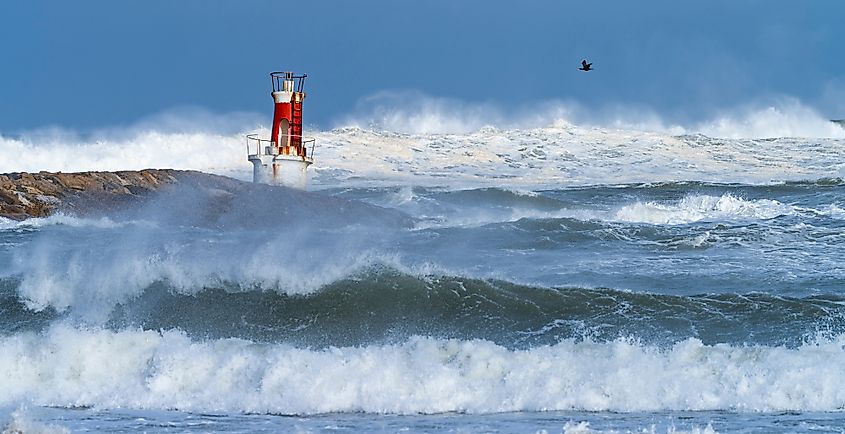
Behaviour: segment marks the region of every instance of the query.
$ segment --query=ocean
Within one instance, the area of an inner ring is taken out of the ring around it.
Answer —
[[[476,127],[448,132],[351,127],[318,132],[310,192],[254,187],[240,195],[176,187],[128,210],[15,221],[0,219],[0,421],[8,432],[501,432],[532,433],[742,433],[845,432],[845,131],[835,125],[811,137],[751,137],[555,123],[543,127],[513,128]],[[249,180],[251,171],[241,133],[164,132],[150,129],[95,138],[0,137],[1,153],[21,157],[0,163],[0,172],[31,170],[108,170],[165,167],[195,169]]]

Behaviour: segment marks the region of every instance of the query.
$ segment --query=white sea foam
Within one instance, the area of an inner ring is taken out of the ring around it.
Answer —
[[[612,119],[591,119],[565,104],[543,104],[541,112],[527,112],[505,122],[495,109],[423,99],[416,103],[404,103],[347,123],[345,127],[320,132],[312,127],[308,133],[319,139],[312,169],[316,186],[350,186],[383,183],[447,186],[453,188],[488,186],[517,189],[579,185],[675,181],[766,183],[777,181],[845,177],[845,160],[841,151],[845,137],[845,130],[795,102],[754,109],[735,110],[712,121],[689,127],[667,125],[652,116],[627,122],[619,109]],[[0,154],[15,157],[0,159],[0,172],[41,171],[131,170],[147,168],[193,169],[248,179],[252,176],[243,134],[255,132],[269,136],[269,131],[244,122],[242,132],[218,129],[211,120],[204,130],[200,121],[185,121],[191,128],[177,129],[178,117],[164,122],[142,122],[119,133],[109,130],[82,137],[71,132],[33,133],[17,138],[0,136]]]
[[[699,195],[693,195],[685,197],[681,201],[673,203],[639,202],[621,207],[615,214],[615,219],[619,221],[656,224],[684,224],[701,221],[750,220],[769,219],[781,216],[795,214],[795,209],[791,206],[769,199],[748,200],[736,197],[732,194],[726,193],[721,196]]]
[[[569,421],[564,425],[562,434],[622,434],[622,431],[614,430],[598,430],[590,427],[590,423],[585,421],[577,422]],[[688,430],[684,430],[671,426],[666,429],[666,434],[719,434],[714,430],[710,424],[702,428],[695,426]],[[645,434],[655,434],[658,432],[656,427],[653,424],[651,427],[634,431]],[[540,434],[549,434],[544,430],[537,433]],[[631,431],[624,431],[627,433],[631,433]]]
[[[831,204],[824,208],[821,212],[824,215],[830,216],[830,217],[838,219],[845,219],[845,210],[839,206],[835,204]]]
[[[828,215],[838,219],[835,205],[830,205],[821,210],[797,207],[766,199],[747,200],[728,193],[720,196],[704,195],[690,195],[676,201],[646,202],[637,201],[614,209],[591,208],[562,208],[558,210],[543,210],[520,205],[507,206],[463,207],[456,209],[442,210],[436,217],[424,218],[417,223],[417,228],[446,227],[469,227],[497,223],[513,222],[523,219],[559,219],[563,218],[590,221],[641,223],[660,225],[686,224],[701,221],[740,221],[763,220],[799,213],[806,213]],[[413,208],[397,204],[399,208],[405,210],[410,208],[413,214]]]
[[[85,218],[73,216],[60,212],[47,217],[40,217],[30,218],[19,221],[8,220],[7,222],[0,221],[0,228],[6,227],[7,228],[39,228],[51,226],[86,227],[105,229],[110,229],[139,224],[144,225],[151,225],[151,222],[139,221],[117,222],[107,217],[93,218]]]
[[[14,220],[2,217],[0,217],[0,231],[15,228],[17,227],[19,222],[18,222]]]
[[[361,180],[456,186],[495,186],[508,188],[673,181],[768,183],[775,181],[812,179],[845,175],[845,161],[841,152],[845,130],[792,99],[782,98],[772,104],[730,110],[712,120],[685,127],[668,124],[646,110],[617,108],[609,116],[590,114],[572,103],[543,103],[540,109],[509,110],[507,117],[499,110],[486,104],[471,104],[414,94],[383,94],[364,105],[375,108],[356,119],[347,119],[346,127],[318,133],[321,164],[315,168],[318,183],[355,183]],[[772,137],[782,137],[775,140],[757,140]],[[813,137],[807,140],[789,137]]]
[[[431,134],[419,135],[381,132],[351,128],[318,133],[320,166],[315,166],[317,184],[360,184],[364,183],[438,185],[457,187],[497,186],[506,188],[575,186],[579,185],[685,181],[730,182],[756,184],[787,180],[802,180],[845,175],[845,161],[840,150],[843,141],[832,139],[780,139],[772,141],[712,139],[704,136],[678,136],[626,130],[612,130],[565,125],[557,127],[522,130],[501,130],[486,128],[467,134]]]
[[[442,215],[419,220],[415,226],[416,229],[440,228],[449,227],[476,227],[489,224],[515,222],[524,219],[548,219],[571,218],[584,221],[593,220],[610,220],[606,214],[600,211],[575,209],[571,210],[565,209],[557,211],[545,211],[527,208],[515,207],[494,210],[472,209],[465,209],[449,215]]]
[[[565,424],[563,430],[563,434],[597,434],[601,431],[594,430],[589,428],[589,422],[584,421],[580,422],[574,422],[570,421]],[[542,433],[547,434],[545,431]]]
[[[667,434],[718,434],[718,432],[712,428],[713,427],[709,424],[703,428],[699,427],[693,427],[688,430],[680,429],[673,427],[667,428]]]
[[[0,404],[30,401],[33,405],[179,409],[193,411],[230,411],[302,414],[337,412],[416,413],[462,412],[477,413],[562,410],[611,411],[707,410],[761,411],[834,411],[845,405],[845,375],[844,338],[794,348],[716,345],[705,345],[691,338],[664,350],[622,340],[605,343],[565,341],[556,345],[525,350],[509,350],[489,342],[414,338],[403,344],[309,350],[282,344],[260,344],[236,339],[193,341],[180,332],[80,330],[57,324],[42,334],[22,333],[0,338]]]
[[[10,414],[7,422],[0,433],[5,434],[67,434],[71,432],[68,429],[59,425],[42,423],[34,420],[28,415],[26,408],[21,407],[17,409]]]
[[[47,217],[34,217],[25,219],[19,221],[0,217],[0,231],[9,230],[14,230],[39,229],[54,226],[59,226],[79,228],[116,229],[134,226],[149,227],[154,227],[155,223],[150,221],[142,220],[116,221],[107,217],[91,218],[77,217],[60,212]],[[0,275],[4,274],[0,271]]]
[[[227,135],[203,132],[179,133],[149,130],[113,137],[108,135],[86,139],[80,139],[71,135],[27,136],[20,138],[0,137],[0,155],[15,157],[0,159],[0,173],[49,171],[58,172],[137,170],[149,168],[189,169],[237,176],[244,179],[251,169],[246,160],[246,146],[241,134]]]

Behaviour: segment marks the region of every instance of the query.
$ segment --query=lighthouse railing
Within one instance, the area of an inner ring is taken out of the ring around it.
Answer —
[[[251,134],[246,136],[247,155],[278,155],[279,144],[271,140],[259,137],[258,134]],[[316,146],[316,138],[297,135],[283,135],[279,137],[281,143],[290,143],[290,138],[299,138],[300,144],[306,153],[305,158],[313,160],[314,153]],[[255,152],[251,152],[254,148]]]
[[[294,87],[290,90],[294,90],[297,92],[303,92],[304,88],[304,81],[308,74],[300,74],[298,75],[292,72],[275,71],[270,73],[273,91],[280,91],[284,89],[284,82],[288,81],[292,83]]]

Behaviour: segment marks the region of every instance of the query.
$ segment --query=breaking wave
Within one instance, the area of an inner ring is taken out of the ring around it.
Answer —
[[[816,183],[793,183],[788,185],[757,187],[687,183],[681,184],[627,185],[614,186],[608,189],[591,187],[567,190],[567,196],[494,188],[486,188],[455,191],[407,187],[362,190],[359,197],[380,206],[398,209],[417,217],[416,228],[471,227],[525,220],[569,219],[585,222],[609,222],[642,223],[658,225],[673,225],[700,222],[760,221],[779,217],[800,215],[812,217],[822,216],[839,219],[844,215],[842,209],[834,203],[813,207],[784,203],[776,200],[746,197],[760,195],[763,189],[800,190]],[[637,192],[646,188],[661,199],[651,200],[637,199]],[[684,193],[680,196],[674,189],[699,190],[706,193]]]
[[[679,202],[670,204],[651,202],[638,202],[634,204],[624,206],[617,211],[615,216],[619,221],[658,224],[685,224],[705,220],[713,221],[740,220],[764,220],[796,213],[794,207],[773,200],[763,199],[749,201],[727,193],[718,197],[706,195],[693,195],[685,197]]]
[[[761,279],[788,290],[797,280],[777,269],[786,261],[799,265],[813,291],[831,291],[839,283],[835,260],[842,235],[837,228],[844,215],[836,203],[801,204],[758,198],[774,190],[802,192],[816,183],[796,183],[765,187],[667,184],[650,187],[644,200],[641,185],[533,193],[499,189],[453,190],[413,187],[345,190],[345,198],[244,184],[229,193],[185,187],[169,190],[136,204],[135,208],[106,216],[58,216],[5,223],[0,228],[0,247],[9,249],[0,266],[0,279],[13,280],[18,296],[33,310],[55,309],[100,325],[114,308],[143,296],[148,289],[160,284],[177,294],[195,295],[209,288],[222,288],[229,292],[268,291],[292,296],[314,294],[341,281],[369,275],[373,270],[388,269],[415,278],[430,276],[462,276],[469,279],[493,279],[538,286],[608,287],[646,291],[669,282],[685,294],[717,291],[728,283],[755,289]],[[590,260],[564,253],[595,249],[597,245],[638,249],[646,255],[615,264],[614,257],[599,255]],[[743,268],[747,252],[734,248],[751,242],[769,252],[757,271]],[[685,271],[681,274],[641,268],[673,263],[679,251],[701,254],[700,262],[672,265]],[[809,256],[792,247],[827,239],[832,245]],[[723,275],[729,261],[746,276]],[[737,256],[703,252],[724,246]],[[623,271],[618,275],[601,272],[611,263]],[[822,187],[834,191],[840,184],[828,182]],[[478,254],[488,255],[484,264],[473,258]],[[694,285],[686,281],[691,275],[700,276]],[[545,270],[540,276],[529,267]],[[744,228],[755,224],[753,233]],[[799,264],[812,257],[812,264]]]
[[[179,331],[127,331],[83,330],[56,325],[41,334],[23,333],[0,338],[0,373],[6,380],[0,404],[27,401],[40,406],[176,409],[194,411],[226,411],[293,414],[340,412],[398,413],[402,414],[456,412],[480,413],[563,410],[613,411],[704,410],[757,411],[835,411],[845,407],[843,336],[794,348],[753,346],[707,345],[696,339],[686,339],[665,350],[624,339],[609,342],[571,341],[525,350],[511,350],[483,340],[466,341],[417,337],[400,344],[359,347],[335,347],[319,350],[297,348],[283,344],[262,344],[240,339],[195,341]]]
[[[383,184],[447,185],[453,188],[488,186],[513,187],[548,187],[688,181],[758,184],[845,176],[840,152],[845,130],[798,103],[788,101],[772,107],[739,110],[693,127],[663,126],[661,121],[592,120],[563,104],[546,104],[540,113],[528,112],[511,122],[501,122],[496,109],[481,105],[445,103],[435,98],[419,97],[384,108],[360,120],[347,120],[342,127],[322,131],[310,129],[319,142],[315,156],[319,163],[312,167],[314,185],[325,187]],[[251,176],[243,134],[256,132],[268,135],[267,129],[242,120],[222,129],[216,126],[225,115],[204,121],[168,116],[165,121],[144,121],[118,133],[106,130],[83,136],[63,131],[25,133],[20,137],[0,136],[0,154],[17,156],[0,162],[0,172],[41,171],[133,170],[147,168],[194,169],[248,180]]]
[[[138,297],[151,285],[162,283],[183,294],[197,293],[207,287],[227,287],[245,290],[256,288],[290,294],[312,293],[327,285],[375,264],[395,264],[395,255],[389,245],[402,228],[410,227],[410,219],[398,212],[361,203],[295,191],[245,183],[228,192],[185,185],[168,189],[131,205],[126,210],[103,215],[95,208],[87,210],[88,216],[55,215],[47,218],[5,222],[1,234],[17,245],[1,258],[0,278],[16,282],[15,290],[28,309],[66,311],[89,322],[102,323],[115,306]]]
[[[13,279],[0,280],[0,305],[2,330],[41,330],[60,319],[78,323],[78,311],[87,315],[89,325],[117,330],[138,327],[155,330],[180,329],[193,338],[214,339],[237,337],[259,342],[287,343],[305,347],[361,346],[402,342],[416,335],[465,340],[481,339],[512,349],[525,349],[571,339],[603,342],[621,338],[635,338],[644,344],[665,346],[693,337],[708,345],[722,343],[796,347],[813,340],[845,333],[845,308],[840,296],[823,295],[800,298],[759,294],[705,294],[681,296],[571,287],[560,288],[522,285],[501,281],[437,275],[414,275],[379,266],[338,279],[309,294],[287,293],[262,286],[247,287],[234,283],[182,288],[161,280],[127,294],[118,288],[97,288],[114,292],[96,300],[100,323],[91,323],[90,306],[81,302],[74,304],[33,310],[32,303],[18,296],[20,282]],[[90,299],[89,288],[65,286],[54,298]]]

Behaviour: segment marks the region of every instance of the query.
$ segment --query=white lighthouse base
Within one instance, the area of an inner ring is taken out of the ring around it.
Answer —
[[[248,156],[249,161],[253,163],[253,182],[275,185],[281,185],[294,188],[303,189],[307,189],[307,167],[313,163],[310,158],[303,159],[302,157],[289,155],[258,155],[252,154]]]

